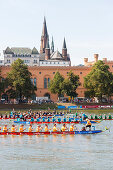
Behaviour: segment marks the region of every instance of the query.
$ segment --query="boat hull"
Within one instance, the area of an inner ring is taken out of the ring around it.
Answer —
[[[95,134],[103,132],[102,130],[93,130],[91,131],[75,131],[69,132],[71,131],[60,132],[62,131],[54,132],[0,132],[0,135],[50,135],[63,134],[67,135],[68,134],[74,134],[72,135],[79,134]]]
[[[35,124],[33,123],[40,124],[49,124],[53,123],[62,124],[64,123],[69,124],[73,123],[76,124],[86,124],[88,122],[84,121],[79,121],[73,122],[75,121],[69,122],[62,122],[64,121],[58,122],[45,122],[47,121],[43,122],[39,122],[35,121],[34,122],[20,121],[14,121],[14,123],[25,124]],[[91,121],[91,123],[100,123],[100,121]]]

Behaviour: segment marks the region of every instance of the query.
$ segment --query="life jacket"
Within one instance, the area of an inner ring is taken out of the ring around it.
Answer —
[[[32,127],[30,126],[28,130],[30,132],[32,132]]]
[[[20,127],[19,130],[19,132],[23,132],[24,131],[23,127]]]
[[[65,131],[67,129],[63,126],[62,125],[61,131]]]
[[[7,127],[4,126],[3,128],[3,132],[7,132]]]
[[[49,132],[49,131],[48,127],[45,127],[45,132]]]
[[[15,127],[11,127],[11,132],[15,132]]]
[[[91,125],[91,123],[88,119],[87,124],[87,125]]]
[[[74,127],[72,126],[70,126],[70,131],[74,131]]]
[[[54,125],[53,130],[54,133],[55,131],[56,133],[57,129]]]

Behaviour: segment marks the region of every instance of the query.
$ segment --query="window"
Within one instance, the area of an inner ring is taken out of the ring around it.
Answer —
[[[30,60],[24,60],[24,63],[30,63]]]
[[[41,72],[38,73],[41,74]]]
[[[0,60],[0,63],[2,63],[2,60]]]
[[[50,83],[50,78],[48,78],[48,88]]]
[[[47,88],[47,78],[44,78],[44,88]]]
[[[37,60],[34,60],[34,63],[37,63]]]
[[[44,78],[44,88],[48,88],[49,84],[50,84],[50,78]]]
[[[36,86],[36,78],[34,78],[34,86]]]
[[[7,63],[10,63],[10,59],[7,59]]]
[[[79,73],[82,74],[82,72]]]
[[[55,72],[52,73],[55,74]]]
[[[58,63],[59,65],[59,62]]]
[[[31,81],[33,85],[33,78],[31,78]]]

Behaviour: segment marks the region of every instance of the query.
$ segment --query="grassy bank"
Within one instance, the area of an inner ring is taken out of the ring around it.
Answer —
[[[34,104],[0,104],[0,111],[12,111],[14,109],[15,110],[19,110],[17,111],[22,110],[30,110],[28,109],[37,110],[44,110],[53,109],[51,110],[56,109],[57,109],[57,104],[52,104],[46,103],[48,104],[40,104],[42,105]]]

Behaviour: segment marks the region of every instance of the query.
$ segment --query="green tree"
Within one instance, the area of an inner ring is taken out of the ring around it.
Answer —
[[[1,94],[4,93],[5,87],[5,80],[1,75],[1,69],[0,72],[0,96],[1,98]]]
[[[8,85],[8,90],[6,91],[10,97],[10,98],[17,99],[17,98],[21,101],[24,97],[28,98],[32,97],[33,94],[35,94],[35,90],[37,90],[37,88],[32,84],[31,79],[32,74],[29,71],[27,65],[25,65],[23,60],[19,59],[17,59],[11,66],[11,70],[8,74],[6,80],[6,81]]]
[[[49,89],[51,93],[58,94],[58,98],[64,93],[63,89],[64,91],[63,86],[64,77],[58,72],[57,71],[53,79],[54,80],[51,80],[49,85]]]
[[[101,60],[99,61],[93,65],[91,72],[85,77],[84,78],[84,87],[88,90],[85,93],[86,96],[93,97],[98,97],[101,102],[102,100],[102,96],[105,95],[109,98],[113,93],[113,75],[109,70],[109,66],[104,63]]]
[[[79,76],[74,74],[71,70],[68,74],[68,78],[64,80],[63,84],[63,88],[66,95],[71,97],[71,100],[73,96],[73,98],[76,97],[78,94],[76,92],[77,87],[80,85]]]

